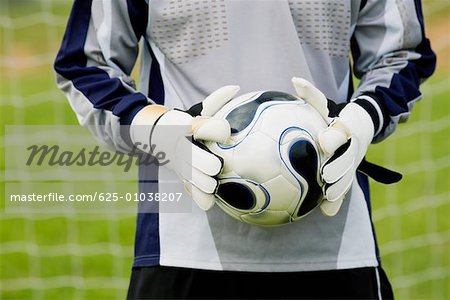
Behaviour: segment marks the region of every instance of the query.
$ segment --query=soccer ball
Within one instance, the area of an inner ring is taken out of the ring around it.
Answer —
[[[322,188],[323,184],[319,175],[319,169],[322,161],[326,159],[317,146],[317,137],[319,132],[327,127],[327,123],[315,109],[300,98],[286,93],[273,91],[263,91],[245,94],[232,100],[216,113],[215,118],[225,118],[231,125],[231,142],[225,145],[214,142],[204,143],[209,150],[223,158],[224,164],[222,173],[218,176],[219,184],[216,193],[217,205],[230,216],[247,223],[265,226],[274,226],[294,222],[304,217],[320,204],[323,198]]]

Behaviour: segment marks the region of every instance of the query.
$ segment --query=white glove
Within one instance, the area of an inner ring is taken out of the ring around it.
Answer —
[[[141,110],[133,119],[130,130],[131,139],[136,147],[146,152],[156,153],[161,152],[166,154],[165,160],[169,161],[165,166],[175,171],[184,183],[186,189],[200,208],[206,210],[211,209],[215,202],[214,194],[219,183],[214,177],[221,172],[223,164],[221,158],[195,143],[197,140],[218,142],[226,144],[230,138],[231,132],[230,125],[226,120],[211,118],[215,113],[234,97],[239,90],[239,86],[226,86],[217,90],[210,95],[199,105],[195,105],[189,111],[172,110],[160,105],[150,105]],[[192,115],[195,110],[199,110],[197,114]],[[155,145],[151,151],[149,145]],[[193,140],[188,138],[186,136],[192,136]]]
[[[330,117],[330,111],[328,105],[328,101],[324,94],[309,82],[300,78],[293,78],[292,81],[299,97],[303,99],[315,108],[330,125],[320,133],[318,137],[319,146],[328,159],[321,165],[321,176],[324,183],[324,196],[325,198],[320,207],[323,213],[328,216],[332,216],[336,215],[340,208],[347,193],[350,189],[353,181],[356,175],[356,171],[364,157],[368,147],[374,137],[375,129],[374,122],[372,117],[365,108],[353,101],[345,105],[337,117]],[[372,109],[377,118],[381,116],[381,112],[377,106],[368,99],[364,99],[366,106],[372,105]],[[377,131],[382,127],[381,120],[377,123]]]

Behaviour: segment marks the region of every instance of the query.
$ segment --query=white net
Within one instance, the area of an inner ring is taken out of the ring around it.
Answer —
[[[424,99],[417,104],[410,121],[399,128],[395,135],[370,150],[369,159],[401,171],[405,180],[394,186],[373,185],[372,192],[374,207],[373,215],[385,269],[392,281],[397,297],[401,299],[423,298],[442,299],[449,298],[450,257],[449,190],[450,155],[448,138],[450,134],[449,114],[450,82],[448,70],[450,66],[448,33],[450,29],[448,18],[450,1],[425,1],[427,29],[441,64],[435,76],[423,86]],[[33,299],[74,299],[125,298],[132,261],[135,223],[134,216],[109,214],[94,215],[70,214],[59,215],[29,214],[18,215],[1,212],[0,284],[0,298]],[[76,120],[61,92],[55,86],[52,64],[60,43],[72,1],[50,0],[1,0],[0,5],[0,100],[2,135],[6,124],[76,124]],[[0,193],[4,200],[5,178],[2,171]],[[5,148],[3,137],[0,141],[0,156],[4,158]],[[15,158],[6,157],[0,165],[4,169],[6,160]]]
[[[450,209],[450,192],[449,188],[450,168],[450,145],[448,139],[450,135],[450,105],[448,101],[450,94],[450,79],[448,69],[450,65],[448,30],[450,29],[450,23],[448,19],[450,2],[446,1],[425,1],[424,11],[426,20],[426,29],[438,58],[438,67],[434,77],[424,84],[422,90],[424,97],[416,106],[408,123],[401,125],[394,136],[371,149],[370,155],[375,159],[404,173],[404,180],[398,185],[390,187],[375,186],[373,190],[374,206],[373,220],[377,229],[383,262],[399,298],[410,299],[416,298],[449,299],[450,257],[449,251],[450,241],[450,222],[448,216]]]
[[[135,218],[129,214],[55,214],[51,215],[37,214],[11,214],[2,212],[0,216],[1,224],[1,246],[0,250],[1,272],[0,298],[35,299],[76,299],[125,298],[132,261]],[[0,91],[2,119],[2,135],[6,124],[21,124],[46,125],[77,124],[76,120],[61,92],[56,88],[52,64],[59,46],[68,17],[72,1],[23,1],[2,1],[0,3],[0,68],[1,72]],[[2,171],[2,184],[1,188],[2,204],[4,197],[4,175]],[[1,143],[1,156],[4,157],[4,140],[2,136]],[[3,159],[0,167],[6,167]]]

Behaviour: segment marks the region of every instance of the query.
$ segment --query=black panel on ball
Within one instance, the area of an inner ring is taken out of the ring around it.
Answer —
[[[226,120],[230,123],[232,133],[237,133],[241,131],[247,127],[252,121],[259,106],[263,103],[270,101],[294,101],[299,100],[292,95],[286,93],[274,91],[268,91],[263,93],[257,98],[252,101],[237,107],[233,110],[226,116]]]
[[[246,186],[236,182],[227,182],[219,185],[217,193],[220,198],[227,203],[233,207],[237,209],[246,210],[250,210],[255,206],[256,202],[256,198],[253,192]]]
[[[292,165],[296,172],[304,178],[308,184],[307,190],[307,194],[301,205],[297,215],[301,216],[306,214],[319,205],[322,198],[322,190],[317,181],[318,169],[318,154],[314,147],[309,141],[303,140],[299,140],[292,145],[289,151],[289,158]]]

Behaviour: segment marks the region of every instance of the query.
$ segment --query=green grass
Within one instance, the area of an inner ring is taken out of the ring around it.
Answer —
[[[105,214],[99,215],[97,220],[95,215],[70,215],[24,216],[1,213],[0,239],[2,244],[0,254],[0,299],[31,299],[35,298],[50,299],[99,299],[124,298],[130,273],[133,253],[132,249],[135,226],[135,216],[130,216],[107,220]],[[35,67],[27,68],[10,68],[0,65],[0,91],[1,133],[2,139],[5,125],[10,124],[44,125],[53,124],[77,124],[77,120],[63,94],[56,89],[55,78],[50,61]],[[38,55],[56,54],[65,26],[52,26],[50,32],[48,24],[37,24],[32,30],[28,27],[11,30],[0,27],[0,58],[6,55],[14,57],[19,61],[28,57]],[[8,14],[12,18],[21,17],[41,12],[43,8],[35,1],[27,1],[16,7],[12,7]],[[70,7],[70,1],[55,1],[51,7],[52,14],[66,18]],[[28,278],[33,278],[47,284],[50,288],[40,289],[26,288],[33,283]],[[4,207],[4,182],[0,185],[1,207]],[[0,159],[0,169],[4,170],[6,160]],[[0,146],[0,157],[4,157],[4,148]],[[98,254],[89,254],[89,249],[97,250]],[[22,101],[24,105],[19,107],[12,104]],[[120,284],[115,284],[113,280],[121,278]],[[18,283],[22,281],[26,282],[22,289]],[[44,92],[49,96],[35,97]],[[101,279],[99,285],[93,286],[98,279]],[[6,11],[0,8],[0,17]],[[11,283],[17,287],[11,290]],[[47,100],[42,97],[52,97]],[[120,247],[118,251],[114,246]]]
[[[450,299],[448,280],[450,276],[449,239],[449,168],[448,164],[450,128],[444,121],[450,116],[450,87],[437,94],[427,95],[416,106],[409,122],[401,125],[393,136],[370,149],[368,156],[371,161],[385,164],[405,174],[403,181],[395,186],[385,186],[374,183],[372,189],[375,223],[385,269],[392,280],[398,299]],[[97,299],[124,298],[132,260],[132,248],[135,226],[134,216],[108,219],[103,215],[51,215],[47,216],[13,215],[1,212],[0,241],[0,299],[30,299],[34,298],[51,299]],[[3,135],[5,124],[77,124],[76,119],[62,93],[56,92],[54,76],[50,63],[31,68],[11,69],[0,65],[0,135]],[[7,55],[16,56],[20,59],[31,55],[55,53],[64,29],[63,23],[48,30],[48,25],[39,24],[30,28],[12,30],[0,27],[0,57]],[[12,7],[7,14],[12,17],[21,17],[48,9],[57,16],[67,17],[71,1],[54,1],[50,7],[42,7],[39,2],[19,0],[22,5]],[[449,78],[448,70],[440,70],[427,84],[432,88]],[[49,287],[44,289],[29,288],[29,278],[34,278]],[[51,97],[45,102],[33,103],[36,99],[35,95],[44,92],[51,92]],[[11,105],[11,100],[18,97],[26,103],[23,107]],[[440,17],[448,15],[448,8],[435,13]],[[0,7],[0,17],[5,14],[3,1]],[[0,169],[4,170],[5,160],[0,159]],[[4,182],[0,186],[0,194],[4,196]],[[4,148],[0,146],[0,157],[4,158]],[[24,281],[23,287],[18,286],[18,280]],[[422,163],[424,158],[429,159],[428,164]],[[93,254],[89,253],[89,249],[99,251]],[[65,275],[75,278],[64,280]],[[429,0],[424,3],[436,3]]]

